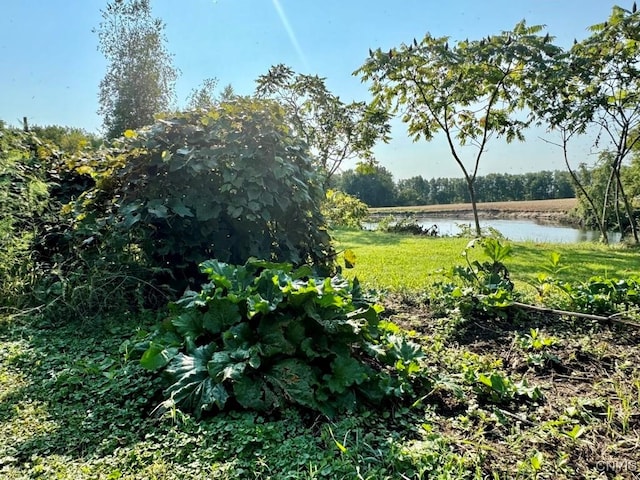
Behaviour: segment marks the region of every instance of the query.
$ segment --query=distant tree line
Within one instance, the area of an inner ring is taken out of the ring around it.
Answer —
[[[470,199],[466,181],[462,178],[433,178],[429,179],[419,176],[394,181],[392,174],[384,166],[367,164],[344,172],[335,179],[335,188],[358,198],[371,207],[424,205],[462,203],[468,203]],[[476,198],[478,202],[487,202],[571,198],[575,197],[575,192],[570,174],[565,171],[542,171],[520,174],[508,174],[494,173],[476,178]]]

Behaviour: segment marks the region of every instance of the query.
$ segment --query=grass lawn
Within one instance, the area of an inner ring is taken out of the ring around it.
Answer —
[[[332,231],[338,251],[350,249],[356,254],[356,268],[345,270],[345,274],[351,277],[357,276],[360,281],[376,288],[398,290],[418,290],[426,287],[441,276],[437,270],[466,263],[462,254],[470,240],[463,238],[435,238],[346,229]],[[586,281],[592,276],[602,276],[610,278],[618,278],[640,273],[640,252],[636,249],[610,246],[594,243],[566,244],[543,244],[532,242],[509,242],[513,248],[513,254],[504,262],[511,274],[512,279],[522,282],[532,282],[537,274],[543,272],[552,252],[560,253],[562,265],[571,266],[560,273],[560,279],[573,282]],[[471,260],[487,260],[480,248],[476,247],[468,253]]]

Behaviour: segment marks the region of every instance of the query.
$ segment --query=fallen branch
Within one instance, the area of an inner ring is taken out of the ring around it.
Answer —
[[[546,313],[584,318],[601,322],[613,322],[633,326],[640,329],[640,324],[629,320],[623,319],[619,313],[608,316],[604,316],[584,313],[561,310],[533,305],[517,302],[513,302],[512,305],[520,308],[537,311],[537,312]]]
[[[520,416],[516,414],[498,407],[494,407],[494,410],[497,411],[503,415],[509,417],[526,425],[531,427],[535,427],[537,425],[536,424],[527,419]]]

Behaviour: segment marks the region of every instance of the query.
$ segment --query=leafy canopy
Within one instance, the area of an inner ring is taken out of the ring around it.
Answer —
[[[639,240],[635,217],[632,211],[631,199],[627,194],[621,178],[621,171],[624,162],[640,140],[640,98],[638,91],[640,84],[640,70],[638,66],[640,26],[640,15],[634,8],[630,11],[614,5],[608,21],[590,27],[591,35],[580,42],[576,41],[570,51],[556,58],[550,71],[528,95],[535,99],[531,103],[536,116],[551,129],[560,132],[566,164],[579,187],[581,195],[588,201],[590,210],[595,215],[604,240],[608,241],[607,234],[609,210],[612,203],[618,219],[622,217],[618,203],[619,198],[637,244]],[[591,195],[588,188],[570,168],[567,151],[570,138],[595,127],[598,134],[592,149],[600,152],[602,158],[608,158],[609,175],[600,200]],[[624,232],[624,225],[618,220],[620,230]]]
[[[317,166],[325,177],[324,184],[337,172],[344,161],[349,159],[358,158],[369,160],[373,158],[371,150],[378,138],[387,139],[389,131],[386,113],[363,102],[344,103],[340,98],[329,91],[325,84],[325,79],[317,76],[297,74],[287,66],[280,64],[271,68],[268,73],[259,77],[257,81],[257,94],[261,97],[274,99],[282,103],[289,113],[296,131],[305,141],[310,148]]]
[[[134,131],[130,130],[109,149],[100,150],[92,157],[86,157],[81,163],[97,180],[97,186],[85,194],[76,205],[80,218],[79,228],[95,239],[111,238],[131,251],[140,251],[153,266],[171,269],[176,276],[182,270],[186,276],[198,275],[197,264],[211,257],[240,264],[251,257],[302,264],[331,265],[333,252],[320,210],[324,195],[303,143],[291,133],[284,110],[272,101],[237,97],[230,101],[221,103],[206,113],[191,111],[160,119],[154,125]]]
[[[464,40],[450,47],[448,37],[435,37],[428,34],[421,40],[384,52],[379,49],[371,51],[366,63],[355,72],[365,81],[371,82],[370,89],[374,96],[374,105],[399,113],[414,140],[430,140],[439,132],[444,133],[454,159],[462,171],[467,182],[476,221],[476,230],[480,236],[480,228],[477,216],[474,185],[481,158],[491,137],[504,137],[508,141],[523,139],[522,130],[529,123],[514,114],[526,105],[519,93],[536,76],[546,68],[547,62],[560,50],[549,42],[549,36],[540,36],[541,26],[528,27],[523,20],[511,30],[479,40]],[[476,147],[476,157],[469,163],[461,156],[461,146],[472,145]]]

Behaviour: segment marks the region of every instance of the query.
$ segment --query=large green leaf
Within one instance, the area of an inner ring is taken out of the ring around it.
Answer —
[[[247,348],[253,344],[255,335],[250,325],[246,322],[242,322],[236,325],[223,332],[222,337],[224,346],[227,351],[233,351],[242,348]]]
[[[264,299],[269,303],[268,307],[270,312],[277,309],[279,304],[284,300],[284,296],[283,289],[291,283],[291,279],[289,275],[281,271],[265,270],[255,282],[255,291]]]
[[[337,356],[331,363],[331,375],[326,375],[324,378],[329,389],[335,393],[341,393],[345,392],[347,388],[354,384],[358,385],[369,379],[371,370],[359,361],[349,356]]]
[[[247,315],[249,319],[250,319],[259,314],[265,314],[271,312],[271,305],[269,301],[258,294],[252,294],[247,299]]]
[[[255,378],[246,376],[233,383],[233,392],[237,401],[242,407],[259,411],[271,410],[280,406],[282,402],[265,381],[259,378]]]
[[[289,341],[285,334],[292,321],[291,317],[284,317],[276,318],[269,317],[262,318],[257,330],[259,341],[259,347],[261,352],[264,357],[270,357],[274,355],[293,355],[296,350],[296,345]]]
[[[211,299],[208,303],[208,310],[202,316],[202,326],[208,331],[215,334],[220,332],[226,327],[234,325],[242,319],[238,305],[227,299],[219,299]]]
[[[314,392],[318,382],[314,370],[307,364],[297,359],[290,358],[282,361],[274,365],[265,376],[274,389],[282,394],[287,402],[295,403],[312,408],[317,408],[317,403],[315,399]]]
[[[166,345],[160,343],[150,342],[148,349],[143,354],[140,360],[140,364],[145,368],[151,370],[157,370],[167,365],[179,352],[179,348],[176,346],[171,346],[167,347]]]
[[[409,363],[420,359],[424,357],[424,351],[420,345],[407,339],[400,335],[389,335],[387,339],[390,347],[389,352],[389,356],[394,360],[401,360],[402,362]]]
[[[180,200],[176,198],[172,198],[168,203],[169,208],[180,217],[194,217],[193,212]]]
[[[215,218],[219,217],[222,210],[221,205],[213,205],[204,202],[196,203],[195,209],[197,220],[205,222]]]
[[[148,202],[146,206],[149,213],[158,218],[162,219],[166,218],[168,214],[168,210],[164,203],[162,199],[155,199]]]
[[[171,319],[171,323],[175,327],[176,331],[189,341],[194,341],[201,336],[204,331],[203,326],[203,316],[196,310],[188,310],[183,312],[179,315]]]
[[[220,409],[224,408],[228,395],[226,389],[209,375],[207,364],[211,358],[216,345],[211,345],[199,347],[193,351],[191,355],[179,354],[168,365],[165,372],[171,382],[166,392],[179,406],[187,410],[195,412],[198,416],[216,406]]]
[[[227,365],[224,369],[223,368],[221,381],[224,381],[228,379],[235,380],[239,380],[242,376],[247,366],[247,362],[238,362]]]
[[[231,279],[233,278],[236,267],[214,259],[210,260],[206,260],[200,264],[200,271],[208,276],[211,281],[217,286],[225,288],[229,288],[233,285]]]

